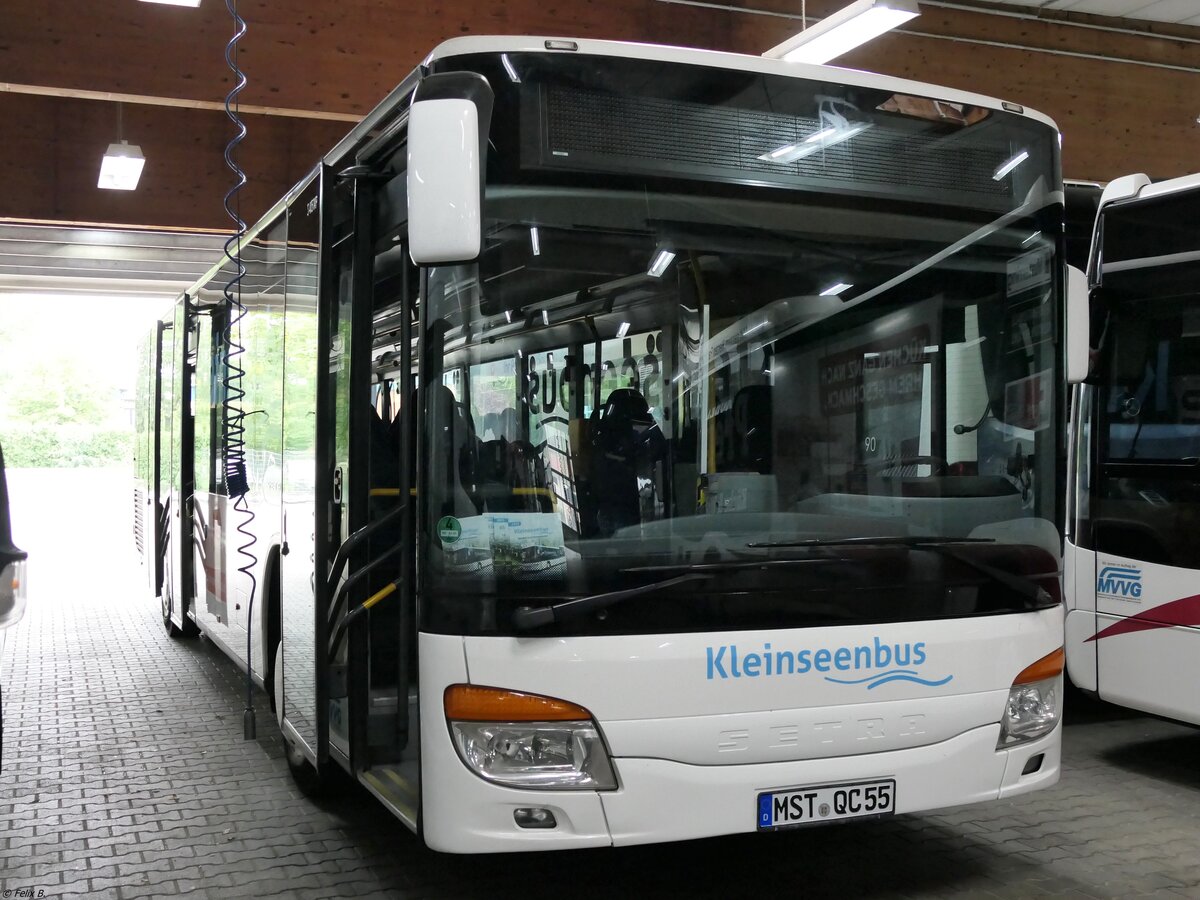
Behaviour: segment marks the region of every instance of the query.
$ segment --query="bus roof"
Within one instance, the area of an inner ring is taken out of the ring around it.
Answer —
[[[944,101],[1020,113],[1058,130],[1057,125],[1050,117],[1017,104],[978,94],[857,69],[785,61],[747,54],[635,42],[530,36],[465,36],[447,40],[437,46],[422,62],[427,65],[437,60],[477,53],[568,52],[670,62],[794,77],[857,86],[907,92]],[[562,45],[574,45],[571,50]]]
[[[1139,173],[1116,179],[1106,188],[1101,205],[1122,200],[1145,200],[1190,190],[1200,189],[1200,173],[1191,174],[1157,182],[1151,182],[1146,175]]]
[[[646,43],[537,36],[466,36],[449,39],[436,46],[417,67],[359,122],[321,160],[331,168],[347,164],[349,156],[398,119],[398,115],[428,66],[437,61],[468,55],[494,53],[550,52],[577,53],[644,60],[652,60],[777,75],[899,92],[1022,115],[1058,131],[1056,123],[1049,116],[1017,104],[991,97],[896,77],[841,67],[789,62],[745,54]],[[314,173],[309,172],[247,230],[240,243],[242,248],[309,183]],[[192,294],[217,274],[225,261],[224,256],[185,293]]]

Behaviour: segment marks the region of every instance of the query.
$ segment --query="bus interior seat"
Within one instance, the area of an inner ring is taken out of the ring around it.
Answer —
[[[595,411],[591,439],[590,481],[591,489],[589,517],[594,528],[600,534],[609,535],[621,527],[639,523],[641,518],[639,479],[653,479],[653,464],[666,456],[666,442],[643,395],[634,388],[619,388],[610,393],[602,406]]]
[[[445,478],[448,497],[444,501],[438,515],[471,516],[479,513],[478,503],[470,496],[475,483],[475,471],[478,454],[473,427],[451,390],[442,384],[429,387],[428,396],[430,427],[426,432],[432,473],[437,473]],[[444,461],[448,458],[452,464],[446,466]]]
[[[753,472],[763,475],[773,472],[773,388],[769,385],[749,385],[740,389],[734,397],[731,411],[735,437],[731,470]]]
[[[705,487],[705,509],[706,513],[745,512],[774,512],[777,508],[777,482],[773,473],[774,451],[772,385],[749,385],[740,389],[735,395],[726,419],[729,449],[724,458],[718,461],[717,471],[708,476]]]
[[[551,512],[552,508],[544,461],[535,447],[526,440],[501,438],[480,443],[477,471],[477,490],[485,511],[496,512]]]

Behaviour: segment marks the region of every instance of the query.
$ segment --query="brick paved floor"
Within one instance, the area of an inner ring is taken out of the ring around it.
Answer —
[[[17,540],[33,552],[33,607],[13,636],[0,669],[6,712],[4,770],[0,777],[0,899],[23,896],[156,897],[429,898],[784,897],[1063,897],[1200,896],[1200,732],[1077,699],[1068,712],[1065,775],[1057,788],[1017,800],[867,824],[623,850],[462,859],[431,853],[356,786],[321,807],[298,794],[288,775],[277,730],[261,696],[257,697],[259,739],[241,741],[243,684],[232,664],[204,641],[177,643],[166,638],[129,550],[127,482],[111,473],[57,474],[19,472],[12,474]]]

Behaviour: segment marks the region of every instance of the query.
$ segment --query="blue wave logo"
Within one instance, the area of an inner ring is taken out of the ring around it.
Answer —
[[[848,685],[855,685],[866,684],[868,690],[873,689],[887,683],[897,681],[906,681],[932,687],[945,685],[953,679],[953,674],[938,680],[927,679],[919,677],[916,670],[908,669],[895,669],[888,671],[874,674],[865,678],[853,680],[834,678],[826,675],[825,680],[834,683]]]

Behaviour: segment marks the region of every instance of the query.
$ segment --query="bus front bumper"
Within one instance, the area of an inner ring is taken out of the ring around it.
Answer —
[[[782,789],[889,778],[895,781],[895,812],[902,814],[1010,797],[1055,784],[1060,774],[1061,723],[1048,736],[1010,748],[995,750],[1000,725],[981,726],[932,745],[878,753],[810,760],[738,765],[701,766],[650,758],[614,758],[620,788],[610,792],[562,792],[517,790],[486,783],[473,774],[454,756],[443,759],[458,769],[444,771],[443,791],[427,794],[423,801],[425,841],[435,850],[459,853],[493,852],[615,846],[693,839],[756,831],[758,794]],[[558,825],[551,829],[524,829],[515,824],[514,811],[529,808],[549,809]]]

